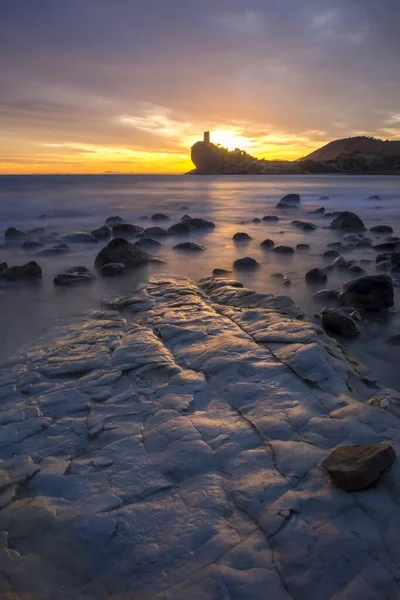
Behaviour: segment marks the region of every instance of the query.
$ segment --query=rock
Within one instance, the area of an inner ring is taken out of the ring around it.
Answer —
[[[356,323],[351,316],[342,310],[335,308],[327,308],[322,311],[322,327],[328,332],[348,338],[355,338],[361,333]]]
[[[97,243],[97,239],[90,233],[86,232],[74,232],[76,233],[61,235],[60,238],[63,242],[68,243],[86,244],[87,243]]]
[[[170,220],[170,217],[162,213],[156,213],[151,216],[151,220],[159,221],[163,221]]]
[[[95,278],[93,274],[91,274],[87,268],[82,266],[76,266],[68,269],[64,272],[59,274],[55,277],[53,281],[55,285],[64,286],[70,286],[85,283],[89,283],[93,282]]]
[[[211,230],[215,228],[215,224],[211,221],[206,220],[201,218],[193,218],[188,215],[185,215],[180,222],[173,225],[168,229],[168,233],[173,234],[187,234],[193,231]]]
[[[348,268],[348,264],[346,260],[341,256],[340,255],[332,262],[331,266],[334,268],[336,268],[344,270]]]
[[[253,258],[249,257],[245,257],[241,259],[237,259],[233,264],[234,269],[241,270],[252,270],[256,269],[260,267],[260,264]]]
[[[260,247],[265,250],[271,250],[275,245],[273,241],[274,240],[266,239],[264,241],[260,243]]]
[[[274,279],[281,280],[283,281],[284,279],[284,275],[280,273],[273,273],[269,276]]]
[[[323,215],[325,212],[325,208],[323,207],[321,207],[312,211],[308,211],[308,214]]]
[[[341,242],[332,242],[327,244],[327,247],[335,248],[339,248],[343,245],[342,244]]]
[[[157,227],[150,227],[145,229],[142,233],[143,236],[158,237],[168,236],[169,235],[167,230],[163,228],[159,227],[155,226]]]
[[[279,221],[279,217],[277,216],[271,215],[267,215],[262,218],[262,221],[267,222],[277,222]]]
[[[309,270],[305,275],[305,279],[306,283],[312,283],[310,284],[319,283],[326,283],[328,279],[326,272],[324,269],[316,268]]]
[[[375,263],[377,264],[384,261],[391,260],[391,254],[387,253],[381,253],[377,255]]]
[[[292,254],[294,253],[294,249],[292,247],[286,246],[280,245],[282,246],[277,246],[273,248],[273,251],[280,254]]]
[[[377,225],[370,228],[370,231],[374,233],[393,233],[393,229],[391,226],[387,225]]]
[[[124,223],[118,223],[112,226],[112,233],[114,237],[131,237],[143,233],[143,228],[132,224]]]
[[[41,242],[30,240],[26,240],[22,245],[21,247],[26,251],[33,251],[43,247],[45,245]]]
[[[339,446],[322,462],[321,466],[328,471],[331,478],[338,486],[347,491],[356,491],[364,489],[374,483],[384,471],[390,467],[396,457],[395,451],[389,443],[384,444],[345,446]]]
[[[146,248],[153,251],[157,250],[162,247],[162,243],[158,241],[148,237],[142,237],[135,241],[134,244],[144,248]]]
[[[105,222],[106,225],[112,225],[125,222],[124,221],[124,219],[122,217],[118,216],[112,216],[108,218],[107,218]]]
[[[253,239],[251,236],[244,232],[238,232],[234,234],[232,239],[236,242],[248,242]]]
[[[334,289],[329,288],[325,288],[327,289],[320,290],[313,294],[312,298],[316,301],[324,303],[337,303],[338,301],[339,291]]]
[[[302,230],[307,232],[316,230],[317,226],[313,224],[308,222],[304,222],[300,220],[294,220],[291,224]]]
[[[350,229],[365,230],[364,224],[360,218],[354,213],[349,211],[344,211],[337,216],[332,222],[330,226],[333,229]]]
[[[253,218],[252,222],[255,223],[261,223],[261,219],[259,218]]]
[[[373,249],[379,251],[387,251],[391,252],[396,250],[398,246],[398,242],[382,242],[384,243],[380,243],[373,246]]]
[[[212,273],[213,276],[219,277],[231,274],[231,271],[229,270],[219,268],[215,268]]]
[[[5,262],[1,262],[0,265],[0,277],[2,273],[7,270],[8,266],[9,265]]]
[[[117,262],[112,262],[110,263],[106,263],[101,269],[101,274],[104,276],[117,276],[123,274],[125,271],[125,266],[123,263]]]
[[[172,249],[174,250],[183,251],[197,252],[204,251],[207,249],[204,246],[198,243],[192,242],[186,242],[175,245]]]
[[[334,217],[336,217],[342,214],[342,211],[333,211],[331,212],[327,212],[325,213],[325,217],[329,218]]]
[[[355,233],[350,233],[343,236],[343,241],[344,241],[348,243],[356,243],[361,240],[364,239],[364,234],[360,233],[359,234]]]
[[[385,261],[380,261],[380,262],[376,264],[376,268],[378,271],[385,272],[392,270],[392,264],[391,260],[383,260]]]
[[[21,266],[15,266],[9,267],[1,273],[1,277],[8,280],[13,281],[35,279],[42,277],[42,270],[36,261],[31,261]]]
[[[10,227],[5,231],[4,238],[6,242],[17,242],[26,239],[27,235],[26,233],[19,230],[14,227]]]
[[[337,250],[333,249],[331,250],[325,251],[323,254],[323,258],[326,259],[334,259],[340,257],[340,253]]]
[[[54,256],[62,254],[65,254],[70,252],[70,248],[67,244],[63,243],[59,243],[61,244],[54,245],[53,247],[45,249],[37,253],[38,256]]]
[[[290,194],[286,195],[281,199],[277,205],[277,208],[296,208],[299,206],[300,202],[300,196],[297,194]]]
[[[365,270],[360,266],[355,264],[354,265],[350,265],[348,268],[349,273],[350,273],[353,275],[363,275],[365,274]]]
[[[109,263],[122,263],[127,268],[131,268],[148,263],[151,258],[149,254],[136,245],[129,242],[123,238],[114,238],[98,254],[95,260],[95,264],[98,269]]]
[[[345,283],[339,295],[339,300],[342,305],[347,306],[351,306],[358,309],[370,311],[377,311],[386,310],[392,307],[394,303],[393,291],[393,282],[391,277],[381,273],[380,275],[366,276]]]
[[[296,250],[301,251],[307,251],[311,248],[309,244],[304,243],[300,243],[296,245]]]
[[[112,234],[112,230],[109,226],[105,225],[91,231],[91,235],[98,240],[105,240],[110,238]]]

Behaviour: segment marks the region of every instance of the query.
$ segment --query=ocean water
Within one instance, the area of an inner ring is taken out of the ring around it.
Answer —
[[[193,279],[210,275],[215,267],[231,269],[234,260],[249,255],[262,263],[257,272],[235,274],[245,286],[258,291],[289,295],[311,318],[322,309],[310,298],[317,288],[305,285],[304,274],[311,268],[324,266],[322,255],[328,243],[341,240],[344,235],[327,229],[331,219],[306,213],[324,205],[326,211],[352,210],[362,218],[367,228],[379,223],[392,225],[395,235],[400,235],[400,178],[388,176],[276,176],[272,177],[234,176],[106,176],[0,176],[0,237],[9,225],[25,230],[43,226],[48,233],[62,234],[91,230],[102,225],[108,216],[119,215],[128,222],[145,227],[155,225],[166,226],[180,220],[184,213],[209,219],[217,225],[214,231],[192,234],[189,238],[169,237],[160,239],[164,247],[156,254],[165,263],[135,270],[120,278],[98,279],[92,284],[68,288],[53,286],[53,279],[56,274],[74,265],[81,265],[92,269],[95,256],[104,244],[71,246],[71,253],[63,256],[36,258],[43,269],[43,280],[36,285],[0,283],[0,357],[10,356],[33,342],[56,321],[73,319],[87,309],[99,307],[101,298],[127,291],[150,276],[165,274],[185,275]],[[355,355],[365,363],[373,377],[386,385],[400,390],[400,373],[397,367],[400,356],[400,347],[387,342],[388,338],[400,332],[400,319],[396,313],[385,319],[362,323],[362,336],[347,344]],[[258,244],[268,237],[278,245],[311,244],[308,252],[297,252],[289,257],[263,251]],[[36,257],[16,246],[0,248],[0,262],[5,261],[12,265],[26,263]],[[282,195],[292,192],[301,194],[301,207],[293,212],[282,213],[275,208]],[[376,251],[366,248],[346,253],[345,259],[372,260],[371,264],[361,264],[368,274],[374,274]],[[207,251],[193,254],[182,254],[172,249],[175,244],[188,240],[202,243]],[[303,232],[290,224],[294,218],[309,221],[319,226],[315,232]],[[349,277],[347,273],[330,274],[327,287],[339,288]],[[247,232],[253,239],[246,245],[235,245],[231,237],[238,231]],[[279,223],[253,223],[252,218],[275,214],[279,216]],[[160,211],[170,217],[170,223],[153,223],[150,216]],[[274,273],[288,275],[291,281],[289,288],[269,276]],[[384,235],[370,234],[376,244],[385,239]],[[375,193],[381,197],[379,201],[366,199]],[[396,290],[396,306],[400,307],[400,292]]]

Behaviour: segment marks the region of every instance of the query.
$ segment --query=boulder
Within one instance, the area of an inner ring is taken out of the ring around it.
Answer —
[[[148,263],[152,256],[136,245],[129,242],[123,238],[113,238],[98,254],[95,260],[95,266],[101,269],[106,263],[121,263],[128,269]]]
[[[70,286],[93,282],[95,280],[95,276],[85,267],[81,266],[76,266],[68,269],[64,272],[59,274],[53,279],[54,285],[63,286]]]
[[[231,274],[231,271],[224,269],[219,268],[215,268],[212,273],[212,275],[218,277],[222,277],[226,275]]]
[[[261,223],[261,219],[259,218],[253,218],[252,222],[257,224],[260,223]]]
[[[309,271],[305,274],[305,279],[306,283],[313,284],[317,283],[318,284],[322,283],[326,283],[328,279],[326,271],[323,269],[318,268],[314,268]]]
[[[86,232],[73,232],[75,233],[61,235],[60,238],[63,242],[68,243],[84,244],[89,243],[97,243],[97,239],[90,233]]]
[[[158,221],[165,221],[170,220],[170,217],[162,213],[156,213],[151,216],[152,221],[153,220]]]
[[[313,231],[317,229],[317,226],[311,223],[302,221],[300,220],[294,220],[291,224],[305,232]]]
[[[273,248],[273,251],[279,254],[292,254],[294,253],[294,249],[293,248],[288,246],[281,245]]]
[[[321,466],[327,470],[332,480],[341,488],[347,491],[356,491],[364,489],[377,481],[381,474],[391,466],[396,456],[394,448],[388,443],[382,444],[346,446],[339,446],[322,462]]]
[[[349,211],[344,211],[339,214],[332,222],[330,226],[333,229],[340,229],[344,230],[348,229],[365,230],[364,224],[360,218],[354,213]]]
[[[1,275],[2,278],[12,281],[24,280],[37,279],[42,276],[42,270],[38,263],[34,261],[31,261],[21,266],[15,266],[9,267],[2,272]]]
[[[254,258],[250,257],[245,257],[241,259],[237,259],[233,264],[234,269],[241,270],[253,270],[257,269],[261,266],[260,265]]]
[[[260,247],[265,250],[270,250],[275,247],[273,246],[275,245],[272,239],[266,239],[260,243]]]
[[[236,242],[248,242],[253,239],[251,236],[244,232],[238,232],[234,234],[232,239]]]
[[[370,231],[374,233],[393,233],[393,229],[391,226],[387,225],[377,225],[370,228]]]
[[[108,217],[105,222],[106,225],[112,225],[125,222],[124,221],[124,219],[122,217],[118,216],[110,216],[112,217]]]
[[[44,244],[41,242],[30,240],[26,240],[21,246],[23,250],[28,251],[33,251],[38,249],[39,248],[43,248]]]
[[[334,289],[329,288],[325,288],[327,289],[320,290],[313,294],[312,298],[316,301],[318,302],[330,304],[336,304],[338,301],[339,291]]]
[[[6,242],[16,242],[21,241],[26,239],[27,235],[26,233],[19,230],[14,227],[10,227],[5,230],[4,238]]]
[[[339,300],[342,306],[351,306],[358,309],[370,311],[377,311],[386,310],[392,307],[394,303],[394,291],[392,278],[384,274],[370,276],[365,276],[351,281],[344,284],[339,295]]]
[[[297,208],[300,204],[300,196],[297,194],[287,194],[280,200],[276,206],[278,207],[276,208]]]
[[[206,220],[201,218],[193,218],[188,215],[185,215],[180,222],[173,225],[168,229],[168,233],[180,235],[181,234],[187,234],[194,231],[211,230],[215,228],[215,224],[211,221]]]
[[[37,253],[38,256],[55,256],[68,253],[70,252],[70,248],[67,244],[63,243],[59,243],[61,244],[54,245],[53,247],[42,250]]]
[[[112,226],[112,233],[114,237],[131,237],[143,233],[143,228],[132,224],[124,223],[119,223]]]
[[[325,251],[323,254],[323,258],[326,259],[334,259],[340,257],[340,253],[336,250],[334,249],[330,249],[332,250]]]
[[[322,320],[322,327],[328,332],[348,338],[355,338],[361,333],[354,319],[343,311],[337,308],[326,308],[321,312]]]
[[[146,248],[153,251],[157,250],[162,247],[162,243],[158,241],[148,237],[141,237],[136,241],[135,240],[134,244],[144,248],[146,249]]]
[[[101,269],[101,274],[104,276],[118,276],[124,273],[125,271],[125,267],[123,263],[117,262],[119,263],[113,262],[109,263],[106,263]]]
[[[104,225],[100,227],[91,231],[91,235],[98,240],[105,240],[110,239],[110,238],[112,234],[112,229],[108,225]]]
[[[398,242],[394,242],[390,241],[392,242],[385,242],[377,244],[373,246],[373,249],[377,251],[387,252],[391,252],[396,251],[399,245]]]
[[[156,237],[160,237],[167,236],[169,235],[167,230],[163,228],[157,226],[153,227],[145,228],[142,234],[143,236]]]
[[[186,242],[175,245],[172,249],[174,250],[183,251],[197,252],[204,251],[207,249],[204,246],[198,243],[192,242]]]
[[[262,218],[262,221],[267,222],[277,222],[279,221],[279,217],[277,216],[271,215],[267,215]]]

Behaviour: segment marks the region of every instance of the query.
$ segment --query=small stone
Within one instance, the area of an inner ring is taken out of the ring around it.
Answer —
[[[313,269],[312,269],[306,273],[305,278],[306,283],[326,283],[328,279],[326,272],[324,269],[315,268]]]
[[[244,232],[238,232],[234,234],[232,239],[236,242],[247,242],[253,239],[251,236]]]
[[[98,269],[109,263],[120,263],[124,264],[126,268],[131,268],[148,263],[151,258],[149,254],[135,244],[133,244],[123,238],[116,238],[112,240],[100,251],[95,260],[95,264]]]
[[[1,262],[0,265],[0,275],[5,271],[7,270],[8,266],[9,265],[5,262]]]
[[[270,250],[275,247],[273,246],[275,245],[272,239],[265,239],[264,241],[260,243],[260,247],[265,250]]]
[[[354,275],[363,275],[365,274],[365,270],[360,266],[355,264],[351,265],[350,265],[348,269],[349,273],[353,274]]]
[[[287,276],[285,276],[283,280],[283,285],[288,286],[292,285],[291,284],[291,281],[289,277]]]
[[[63,243],[59,243],[61,244],[54,245],[53,247],[44,249],[35,254],[38,256],[56,256],[61,254],[65,254],[70,252],[70,248],[67,244]]]
[[[372,195],[367,198],[367,200],[378,201],[382,200],[381,199],[380,196],[375,194],[376,195]]]
[[[325,212],[325,208],[323,207],[321,207],[312,211],[308,211],[308,214],[323,215]]]
[[[291,224],[302,230],[307,232],[316,230],[317,226],[311,223],[302,221],[300,220],[294,220]]]
[[[250,257],[245,257],[241,259],[237,259],[233,264],[233,267],[238,270],[252,270],[257,269],[261,266],[260,265],[254,258]]]
[[[380,477],[381,473],[390,467],[396,457],[395,449],[388,443],[382,444],[346,446],[341,446],[337,448],[322,462],[321,466],[328,471],[331,478],[338,486],[347,491],[356,491],[364,489],[374,483]]]
[[[283,197],[279,202],[277,205],[277,208],[296,208],[299,206],[300,202],[300,196],[297,194],[295,194],[291,193],[293,194],[288,194]]]

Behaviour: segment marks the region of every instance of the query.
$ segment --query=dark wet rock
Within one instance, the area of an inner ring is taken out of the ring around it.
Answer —
[[[26,251],[34,251],[38,249],[39,248],[43,248],[44,244],[41,242],[36,241],[32,240],[26,240],[22,245],[21,247]]]
[[[308,211],[308,214],[321,215],[323,215],[325,213],[325,209],[324,207],[320,207],[320,208],[310,211]]]
[[[72,286],[86,283],[90,283],[94,281],[95,277],[86,267],[80,266],[75,266],[68,269],[64,272],[59,274],[55,277],[53,281],[55,285],[62,286]]]
[[[323,258],[326,259],[334,259],[340,256],[340,254],[337,250],[333,249],[326,251],[323,254]]]
[[[311,248],[312,247],[308,244],[304,243],[300,243],[296,245],[296,250],[299,251],[309,251]]]
[[[375,259],[376,264],[377,264],[384,261],[391,260],[391,254],[389,253],[381,253],[376,256],[376,261]]]
[[[0,265],[0,277],[2,273],[7,270],[8,266],[9,265],[5,262],[1,262]]]
[[[39,279],[42,275],[42,270],[38,263],[34,261],[31,261],[21,266],[15,266],[9,267],[1,273],[1,277],[11,281],[26,280]]]
[[[135,240],[134,244],[146,249],[154,251],[157,250],[162,247],[162,243],[158,241],[148,237],[141,237],[136,241]]]
[[[168,233],[173,234],[187,234],[194,231],[205,231],[214,229],[215,225],[212,221],[208,221],[204,219],[200,218],[193,218],[188,215],[183,216],[181,222],[177,223],[168,228]]]
[[[327,247],[336,248],[340,248],[342,245],[342,243],[338,241],[339,242],[332,242],[327,244]]]
[[[318,268],[314,268],[309,271],[305,274],[305,279],[306,283],[312,283],[310,284],[318,283],[316,284],[326,283],[328,279],[326,271],[323,269]]]
[[[273,279],[279,280],[283,281],[284,279],[284,275],[281,273],[273,273],[269,276]]]
[[[345,446],[339,446],[322,462],[321,466],[328,471],[329,475],[336,485],[347,491],[356,491],[364,489],[377,481],[382,473],[390,467],[397,456],[394,449],[388,442],[384,444]]]
[[[341,309],[335,308],[326,308],[321,312],[322,320],[322,327],[328,332],[348,338],[355,338],[361,333],[354,319]]]
[[[377,311],[386,310],[392,307],[394,303],[394,295],[393,282],[391,277],[384,274],[370,276],[365,276],[351,281],[344,284],[339,295],[340,303],[345,306],[351,306],[355,308],[370,311]]]
[[[283,197],[277,204],[277,208],[285,208],[283,209],[292,208],[297,208],[300,204],[300,196],[297,194],[288,194]]]
[[[325,217],[329,218],[334,217],[336,217],[342,214],[342,211],[330,211],[332,212],[327,212],[325,213]]]
[[[213,276],[219,277],[227,275],[232,273],[230,270],[218,268],[215,268],[212,273]]]
[[[122,263],[127,268],[133,268],[148,263],[151,259],[151,255],[136,245],[129,242],[123,238],[114,238],[98,254],[95,260],[95,264],[98,269],[109,263]]]
[[[262,220],[265,222],[279,222],[279,217],[274,215],[266,215],[268,216],[264,216]]]
[[[62,243],[54,245],[50,248],[45,249],[37,253],[38,256],[58,256],[56,255],[66,254],[70,252],[70,248],[67,244],[63,243]]]
[[[383,260],[376,264],[376,269],[381,272],[387,272],[391,271],[392,267],[393,267],[392,263],[390,259],[386,260]]]
[[[163,228],[156,226],[154,227],[150,227],[145,229],[142,233],[143,236],[156,237],[162,237],[167,236],[169,235],[167,230]]]
[[[73,232],[75,233],[61,235],[60,238],[63,242],[67,243],[80,244],[93,243],[97,243],[97,239],[90,233],[86,232]]]
[[[105,240],[110,239],[110,238],[112,234],[112,228],[106,225],[104,225],[100,227],[91,231],[91,235],[98,240]]]
[[[110,216],[112,217],[108,217],[105,222],[106,225],[112,225],[122,223],[124,222],[124,219],[122,217],[118,216]]]
[[[266,239],[260,243],[260,247],[264,250],[270,250],[274,248],[275,244],[272,239]]]
[[[162,213],[156,213],[151,216],[152,221],[153,220],[158,221],[165,221],[170,220],[170,217]]]
[[[363,275],[365,274],[365,270],[360,266],[356,264],[355,264],[348,266],[348,272],[353,275]]]
[[[250,257],[245,257],[241,259],[237,259],[233,264],[234,269],[241,270],[252,270],[256,269],[260,267],[260,265],[254,258]]]
[[[316,230],[317,226],[311,223],[302,221],[300,220],[294,220],[291,224],[302,230],[307,232]]]
[[[19,230],[14,227],[10,227],[5,231],[4,238],[6,242],[16,242],[21,241],[26,239],[27,235],[26,233]]]
[[[132,224],[124,223],[119,223],[112,226],[112,233],[114,237],[131,237],[137,235],[143,234],[143,228]]]
[[[110,263],[106,263],[101,269],[101,274],[104,276],[109,277],[122,275],[125,271],[126,269],[124,264],[119,262],[112,262]]]
[[[348,211],[344,211],[337,216],[332,222],[330,226],[333,229],[339,229],[346,230],[350,229],[361,230],[366,230],[363,221],[355,213]]]
[[[372,232],[375,233],[393,233],[393,229],[391,226],[387,225],[376,225],[370,228],[371,233]]]
[[[382,200],[380,199],[382,198],[378,195],[372,195],[368,197],[367,200],[378,201]]]
[[[201,252],[206,250],[206,248],[201,244],[193,242],[184,242],[179,244],[178,244],[173,247],[173,250],[183,251],[196,252]]]
[[[279,254],[292,254],[294,253],[294,249],[293,248],[288,246],[281,245],[273,248],[273,251]]]
[[[248,242],[253,239],[250,235],[244,232],[238,232],[234,234],[232,239],[236,242]]]
[[[377,251],[381,251],[385,252],[386,251],[390,252],[391,251],[395,251],[398,247],[398,243],[396,242],[382,242],[384,243],[377,244],[373,246],[373,249]]]
[[[339,291],[334,289],[328,288],[320,290],[313,294],[312,298],[317,301],[323,303],[337,303],[339,294]]]
[[[261,223],[261,219],[259,218],[253,218],[252,222],[255,223]]]

